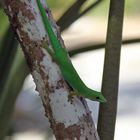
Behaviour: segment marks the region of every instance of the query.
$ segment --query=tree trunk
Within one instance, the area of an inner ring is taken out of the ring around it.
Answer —
[[[17,35],[19,41],[21,45],[29,67],[35,82],[37,91],[39,92],[42,100],[45,111],[45,115],[49,119],[52,130],[53,129],[56,139],[61,140],[67,139],[72,140],[76,139],[78,140],[82,139],[99,140],[99,138],[92,119],[91,114],[89,110],[86,102],[84,99],[75,97],[72,102],[68,101],[68,96],[70,89],[66,84],[61,74],[59,67],[56,62],[53,61],[47,51],[41,47],[44,42],[46,42],[50,45],[49,39],[45,30],[37,5],[36,1],[32,0],[25,0],[27,1],[19,0],[5,0],[5,10],[9,18],[11,24],[13,28]],[[61,43],[64,46],[63,42],[57,27],[47,6],[46,8],[45,6],[49,19],[54,26],[54,30],[58,36]]]

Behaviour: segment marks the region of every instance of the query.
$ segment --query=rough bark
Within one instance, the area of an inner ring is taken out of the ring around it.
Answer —
[[[61,140],[67,139],[72,140],[76,139],[79,140],[85,139],[88,140],[99,140],[99,138],[92,119],[91,117],[91,113],[89,110],[85,100],[84,99],[75,97],[72,102],[68,101],[68,96],[70,89],[66,84],[61,74],[59,67],[56,62],[53,61],[47,51],[41,47],[44,42],[47,42],[49,46],[51,46],[46,32],[43,25],[36,2],[37,1],[25,0],[26,1],[20,0],[5,0],[5,10],[9,18],[11,24],[17,35],[19,41],[21,45],[29,67],[35,83],[36,84],[36,88],[39,93],[42,100],[45,111],[45,115],[49,119],[52,130],[53,129],[56,139]],[[45,7],[49,18],[53,25],[55,31],[58,36],[61,43],[64,47],[64,45],[57,27],[52,17],[48,7]]]

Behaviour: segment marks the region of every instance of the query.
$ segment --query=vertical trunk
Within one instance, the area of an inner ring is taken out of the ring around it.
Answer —
[[[99,140],[98,135],[91,117],[91,112],[90,112],[84,99],[80,99],[76,97],[73,100],[73,102],[68,101],[68,96],[70,89],[66,84],[62,76],[58,66],[50,57],[46,50],[41,47],[44,42],[46,42],[50,45],[48,40],[49,40],[40,16],[36,1],[32,0],[25,0],[27,1],[19,0],[5,0],[5,9],[12,25],[14,29],[17,34],[18,39],[21,45],[29,67],[32,75],[34,79],[37,89],[40,94],[43,104],[45,110],[45,114],[48,118],[57,140],[63,140],[67,139],[71,140],[78,139],[78,140],[82,139]],[[56,33],[57,33],[62,46],[64,46],[63,42],[58,31],[58,29],[52,17],[48,7],[45,7],[48,15]]]
[[[99,113],[98,128],[98,132],[101,140],[113,140],[114,138],[115,123],[116,119],[117,105],[118,89],[119,75],[120,55],[121,48],[122,34],[123,19],[124,7],[124,0],[111,0],[110,3],[110,8],[108,25],[107,36],[105,52],[105,58],[103,75],[102,92],[106,98],[107,99],[107,103],[105,104],[101,104],[100,106]]]

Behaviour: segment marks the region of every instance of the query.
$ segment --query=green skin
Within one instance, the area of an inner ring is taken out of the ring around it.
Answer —
[[[58,62],[59,66],[64,77],[64,78],[68,83],[74,90],[74,92],[70,93],[70,96],[76,95],[82,97],[87,98],[94,101],[105,102],[106,102],[106,100],[102,94],[102,93],[91,89],[86,86],[81,79],[75,69],[72,63],[69,58],[69,56],[66,49],[62,47],[62,46],[59,41],[54,32],[47,16],[42,4],[41,4],[40,0],[37,0],[38,7],[40,11],[44,25],[49,37],[51,44],[53,48],[54,49],[51,49],[46,45],[43,46],[49,53],[52,57],[52,58]]]

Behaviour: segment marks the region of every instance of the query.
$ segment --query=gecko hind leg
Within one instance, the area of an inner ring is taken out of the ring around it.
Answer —
[[[56,57],[55,53],[52,49],[47,46],[44,47],[51,56],[54,61],[58,60],[56,58]]]
[[[68,100],[72,100],[74,96],[78,96],[78,92],[76,91],[71,91],[68,96]]]

